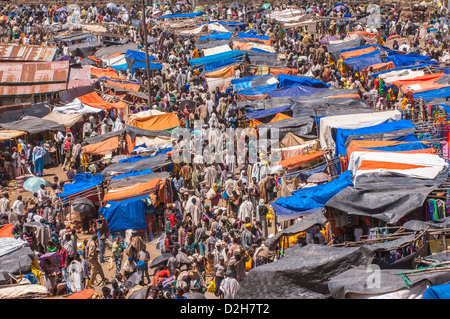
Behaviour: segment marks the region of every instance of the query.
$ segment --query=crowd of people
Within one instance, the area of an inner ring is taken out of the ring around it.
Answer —
[[[64,205],[58,196],[77,173],[99,174],[108,164],[80,152],[87,138],[123,129],[125,122],[115,114],[104,112],[83,117],[83,129],[56,133],[54,138],[60,165],[66,173],[67,180],[54,179],[49,187],[44,185],[28,199],[20,196],[11,204],[7,191],[0,200],[1,224],[14,223],[14,234],[25,241],[38,253],[58,252],[63,257],[59,264],[46,263],[43,267],[47,285],[54,295],[67,293],[67,286],[58,284],[70,281],[76,265],[80,267],[82,289],[91,285],[101,287],[103,299],[122,299],[130,296],[137,288],[148,287],[147,297],[153,299],[178,299],[191,292],[212,292],[217,298],[233,299],[249,269],[275,261],[277,257],[263,243],[277,227],[273,219],[270,204],[276,198],[279,187],[277,177],[266,161],[237,163],[235,158],[226,158],[225,163],[216,163],[207,156],[199,159],[193,156],[188,163],[175,163],[171,178],[174,193],[173,204],[167,204],[157,212],[158,230],[165,234],[160,253],[171,256],[153,268],[149,268],[152,261],[145,238],[133,231],[129,238],[111,237],[106,219],[101,214],[92,220],[87,234],[81,234],[78,227],[70,226],[70,221],[64,220]],[[346,9],[336,10],[320,3],[302,3],[298,9],[325,19],[315,34],[303,29],[285,29],[279,24],[265,18],[262,11],[252,11],[252,6],[241,6],[235,9],[225,7],[206,10],[205,20],[233,20],[245,23],[247,29],[270,37],[275,51],[285,54],[289,67],[297,69],[299,75],[306,75],[327,83],[333,88],[354,89],[373,109],[407,109],[410,103],[396,86],[387,86],[369,70],[366,76],[352,70],[342,63],[330,63],[326,45],[318,42],[323,36],[333,35],[343,39],[349,30],[365,30],[364,25],[352,21],[342,24],[325,18],[343,17],[346,13],[367,16],[367,5],[351,5]],[[192,69],[188,61],[199,56],[195,41],[159,28],[155,24],[155,18],[160,14],[192,12],[192,7],[179,4],[172,6],[168,4],[148,8],[146,25],[149,29],[149,36],[158,40],[149,45],[149,51],[163,66],[163,70],[155,72],[150,80],[154,110],[177,113],[181,127],[199,130],[204,137],[208,128],[217,128],[223,132],[228,128],[236,127],[244,114],[236,105],[237,99],[231,89],[209,91],[201,74]],[[449,51],[445,38],[448,34],[446,12],[436,7],[424,21],[433,23],[438,32],[431,34],[419,23],[414,24],[396,13],[394,20],[387,20],[379,30],[379,44],[384,44],[390,35],[407,36],[407,41],[392,44],[394,49],[424,55],[440,61]],[[2,9],[2,15],[10,18],[0,21],[0,38],[2,42],[45,45],[49,39],[44,27],[56,23],[64,23],[73,17],[70,13],[44,4]],[[45,177],[46,142],[42,137],[32,141],[4,141],[1,160],[3,187],[8,181],[27,174]],[[91,5],[80,9],[81,19],[86,23],[117,22],[131,40],[144,47],[142,30],[131,26],[132,21],[142,19],[140,8],[132,6],[126,9],[103,8]],[[140,81],[143,93],[148,87],[147,73],[119,70],[117,75]],[[50,237],[44,245],[36,229],[25,225],[34,222],[44,224],[50,229]],[[326,242],[318,228],[310,230],[303,244]],[[143,103],[129,108],[132,113],[152,109]],[[134,278],[139,271],[138,285],[130,289],[126,282]],[[252,75],[243,64],[238,71],[241,77]],[[181,108],[182,100],[191,100],[195,107]],[[106,278],[104,266],[116,272],[113,278]],[[392,3],[388,9],[395,13],[402,8]],[[58,55],[66,55],[68,49],[61,44]],[[288,7],[274,4],[272,12]],[[90,235],[88,239],[80,240],[80,235]],[[81,57],[71,56],[76,62]],[[206,137],[203,147],[209,144]],[[110,261],[104,257],[110,253]]]

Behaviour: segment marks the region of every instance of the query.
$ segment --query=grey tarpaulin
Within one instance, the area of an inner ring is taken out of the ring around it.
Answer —
[[[162,136],[166,137],[170,137],[172,135],[168,132],[163,130],[147,130],[133,126],[128,124],[125,128],[126,133],[131,137],[132,141],[134,141],[136,136],[139,135],[153,137]]]
[[[358,247],[335,247],[312,244],[303,247],[296,245],[286,250],[286,255],[275,262],[257,267],[249,271],[246,278],[241,284],[240,289],[235,297],[237,299],[322,299],[331,297],[328,287],[328,280],[333,277],[355,266],[367,266],[371,263],[375,253],[366,246]]]
[[[82,215],[93,216],[96,211],[96,208],[93,202],[87,198],[83,197],[78,197],[80,198],[77,198],[73,201],[71,203],[73,210],[78,212]]]
[[[260,66],[279,67],[286,67],[287,63],[288,62],[278,61],[278,54],[276,53],[268,53],[253,51],[246,51],[246,53],[248,57],[251,64]]]
[[[448,170],[444,170],[433,180],[424,180],[395,175],[368,174],[359,176],[355,186],[351,186],[347,187],[329,200],[325,205],[345,212],[351,215],[365,216],[379,219],[389,224],[395,224],[400,219],[406,216],[422,206],[428,194],[438,187],[448,176]]]
[[[237,107],[239,108],[244,107],[255,111],[262,110],[279,107],[287,105],[290,105],[292,102],[290,98],[288,97],[278,97],[270,99],[253,101],[248,100],[238,101],[237,103]]]
[[[296,135],[300,136],[301,135],[306,135],[311,134],[314,123],[313,119],[310,117],[304,116],[306,117],[293,118],[285,119],[281,120],[271,123],[262,124],[257,127],[259,134],[264,136],[264,132],[270,133],[271,138],[275,138],[272,135],[273,129],[278,129],[279,138],[282,139],[287,133],[291,132]]]
[[[427,221],[413,220],[406,221],[402,226],[403,229],[416,231],[425,230],[428,226],[430,230],[436,230],[450,228],[450,217],[446,217],[435,221]]]
[[[1,271],[10,273],[14,275],[22,273],[22,274],[26,274],[30,271],[33,260],[35,257],[34,253],[30,247],[23,247],[6,255],[5,255],[0,258],[0,267]]]
[[[138,45],[135,43],[128,43],[126,44],[118,45],[114,45],[98,49],[95,53],[95,57],[99,59],[101,59],[117,53],[124,54],[129,50],[138,51],[139,49]]]
[[[111,188],[116,188],[130,186],[134,185],[137,183],[145,183],[155,179],[160,179],[167,178],[167,180],[170,176],[171,175],[167,172],[159,172],[155,173],[147,174],[144,175],[130,176],[117,179],[111,179],[111,181],[109,185]]]
[[[7,123],[0,123],[0,127],[7,130],[16,130],[28,132],[30,134],[35,134],[40,133],[46,131],[60,131],[65,132],[65,126],[53,121],[39,118],[37,117],[25,115],[19,120]]]
[[[38,104],[26,105],[21,108],[17,108],[11,109],[6,108],[0,115],[0,123],[6,123],[19,120],[23,115],[28,115],[40,118],[44,117],[50,113],[50,108],[48,103],[40,103]]]
[[[122,130],[107,132],[109,133],[99,135],[92,137],[88,138],[85,142],[88,144],[94,144],[102,142],[110,138],[121,135],[124,130],[123,128]]]
[[[199,50],[207,49],[219,46],[226,45],[230,43],[230,40],[224,39],[215,39],[209,38],[195,44],[195,47]]]
[[[138,160],[140,161],[134,162],[128,163],[128,162],[113,164],[104,169],[101,174],[105,177],[110,177],[116,175],[125,174],[134,171],[141,171],[149,169],[153,169],[164,164],[168,158],[168,154],[162,154],[146,159]]]
[[[327,220],[323,213],[323,210],[319,210],[315,212],[308,215],[302,219],[291,226],[283,230],[265,241],[265,245],[271,250],[275,249],[277,244],[283,236],[292,236],[300,233],[307,230],[312,227],[316,225],[323,225]]]
[[[79,43],[68,47],[68,48],[71,54],[75,56],[79,56],[83,58],[86,58],[93,55],[97,49],[99,47],[103,45],[101,42],[88,42],[86,43]]]
[[[333,298],[337,299],[356,298],[360,299],[366,297],[381,295],[407,289],[401,275],[397,274],[403,270],[395,269],[381,269],[377,277],[379,285],[371,286],[367,283],[372,281],[374,277],[374,272],[369,270],[365,267],[356,267],[348,270],[332,278],[328,284],[329,289]],[[439,272],[437,273],[429,273],[420,275],[408,276],[412,283],[411,290],[418,286],[422,283],[432,285],[438,285],[446,283],[450,280],[450,272]],[[419,291],[423,290],[422,295],[427,286],[424,285]]]
[[[50,42],[54,42],[52,41],[59,42],[70,42],[84,40],[91,38],[96,38],[96,36],[90,33],[80,33],[82,34],[77,34],[68,36],[55,38],[49,41]]]
[[[415,132],[418,130],[414,127],[410,127],[412,128],[407,128],[399,130],[388,132],[383,133],[379,133],[360,135],[352,135],[348,136],[345,145],[347,147],[349,146],[351,141],[354,140],[384,140],[382,141],[389,140],[394,140],[405,136]]]
[[[371,110],[368,106],[363,100],[356,98],[316,98],[312,99],[306,98],[302,101],[298,101],[294,103],[291,107],[292,112],[294,118],[298,117],[307,116],[315,117],[317,113],[317,117],[324,116],[331,116],[338,115],[351,114],[355,112],[358,112],[362,109],[366,110],[363,112],[371,112]],[[324,107],[316,111],[313,109],[319,107]]]
[[[448,251],[442,251],[444,252],[439,252],[432,255],[427,256],[423,257],[424,260],[429,261],[435,263],[439,263],[446,262],[450,261],[450,252]]]

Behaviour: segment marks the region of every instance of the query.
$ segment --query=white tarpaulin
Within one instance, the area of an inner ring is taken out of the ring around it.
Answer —
[[[103,62],[108,66],[114,66],[126,64],[127,62],[125,58],[125,54],[120,54],[120,55],[109,57],[102,59]]]
[[[225,78],[206,78],[206,79],[208,86],[209,93],[212,93],[218,86],[221,91],[224,90],[231,81],[231,80],[235,78],[234,74],[233,76]]]
[[[269,19],[270,19],[274,20],[278,22],[292,22],[299,21],[299,19],[306,15],[300,10],[287,9],[285,10],[272,12],[269,14],[265,16]]]
[[[211,48],[205,49],[203,50],[204,54],[204,56],[207,56],[216,54],[224,52],[231,51],[231,49],[228,44],[224,45],[223,45]]]
[[[435,179],[436,177],[448,164],[445,160],[438,155],[432,154],[414,154],[390,152],[362,152],[356,151],[351,154],[349,161],[348,168],[356,178],[361,175],[373,173],[382,173],[399,175],[422,179]],[[365,164],[363,169],[360,168],[363,163]]]
[[[397,110],[392,111],[388,111],[368,113],[359,114],[341,115],[320,118],[320,144],[322,148],[326,148],[334,150],[335,146],[331,130],[333,128],[349,129],[351,130],[380,124],[389,120],[396,121],[401,120],[401,113]]]
[[[27,245],[27,242],[23,241],[23,240],[10,237],[1,237],[0,240],[0,257],[4,256],[21,248]]]
[[[98,113],[105,109],[103,109],[91,107],[87,105],[82,103],[78,98],[71,102],[63,106],[59,107],[54,107],[53,112],[54,113],[72,114],[77,113],[83,114],[90,113]]]
[[[185,34],[190,35],[190,34],[194,35],[198,35],[202,33],[212,33],[213,31],[225,33],[231,32],[223,26],[218,23],[210,23],[212,24],[203,25],[193,29],[189,30],[181,31],[180,34]]]
[[[410,70],[396,70],[398,71],[393,71],[381,74],[378,76],[386,83],[391,83],[395,81],[402,80],[415,79],[413,78],[419,77],[425,75],[425,73],[424,72],[420,70],[416,71]]]

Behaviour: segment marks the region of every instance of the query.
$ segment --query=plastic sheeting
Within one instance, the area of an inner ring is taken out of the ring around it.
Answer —
[[[105,177],[110,177],[115,175],[119,175],[129,173],[133,171],[141,171],[149,169],[153,169],[160,166],[164,164],[168,157],[168,154],[162,154],[146,159],[135,162],[129,163],[121,163],[113,164],[107,167],[103,170],[101,174]]]
[[[141,129],[152,131],[167,130],[179,126],[179,122],[177,117],[175,113],[164,113],[166,114],[153,115],[145,117],[135,118],[131,120],[131,125]]]
[[[338,299],[421,299],[425,291],[428,287],[445,283],[450,280],[450,272],[444,272],[414,275],[408,277],[412,284],[411,288],[406,288],[402,276],[398,274],[400,269],[383,269],[379,270],[376,285],[368,286],[374,277],[374,272],[369,270],[365,267],[356,267],[348,270],[332,278],[329,283],[328,286],[333,298]]]
[[[229,51],[204,57],[188,60],[188,64],[189,62],[193,67],[206,66],[214,63],[223,62],[233,58],[241,57],[245,55],[245,52],[244,52],[237,50],[231,50],[233,51]]]
[[[107,221],[110,232],[114,232],[125,231],[129,229],[146,229],[145,213],[147,204],[142,200],[146,200],[147,195],[117,202],[113,201],[109,201],[106,206],[100,209],[99,213],[102,213]]]
[[[363,175],[358,178],[358,184],[355,186],[349,186],[331,198],[325,205],[346,212],[351,215],[364,216],[379,219],[389,224],[395,224],[401,219],[422,206],[426,199],[429,193],[436,189],[448,176],[448,171],[444,170],[433,180],[424,180],[395,175],[390,176],[375,174]]]
[[[328,280],[356,266],[368,266],[372,261],[375,253],[366,246],[358,247],[332,247],[328,246],[311,244],[303,247],[296,245],[286,250],[286,256],[274,262],[251,269],[247,275],[246,279],[242,282],[239,290],[235,297],[237,299],[322,299],[332,297],[328,288]]]
[[[264,244],[268,247],[269,250],[275,250],[276,246],[283,236],[293,236],[305,231],[312,227],[316,225],[324,225],[327,220],[322,210],[318,210],[313,213],[307,215],[299,221],[278,233],[272,237],[266,240]]]
[[[346,129],[336,129],[335,138],[335,156],[342,155],[346,156],[346,149],[345,145],[347,138],[351,135],[360,135],[382,133],[389,132],[407,128],[415,128],[415,127],[410,120],[400,120],[398,121],[390,122],[378,124],[373,126],[364,127],[352,130]]]
[[[348,186],[353,186],[353,183],[351,179],[351,173],[347,170],[337,178],[330,182],[323,184],[294,191],[292,195],[287,197],[277,199],[272,205],[278,215],[290,215],[295,219],[300,213],[307,214],[325,206],[326,202]]]
[[[305,135],[309,135],[312,131],[312,129],[314,124],[313,120],[309,117],[300,117],[298,118],[287,119],[281,120],[276,122],[263,124],[258,126],[258,130],[259,134],[263,133],[263,130],[266,130],[267,133],[271,135],[272,138],[275,138],[272,129],[278,129],[278,138],[282,139],[290,132],[296,135],[300,136]]]
[[[64,189],[63,193],[58,194],[58,198],[59,197],[63,198],[83,191],[96,186],[100,184],[104,179],[101,174],[93,175],[89,173],[83,173],[79,174],[76,174],[73,180],[73,183],[68,183],[64,184]]]
[[[300,85],[302,85],[314,87],[326,88],[330,87],[329,85],[319,80],[313,78],[296,76],[289,75],[283,74],[279,74],[278,79],[279,83],[279,87],[290,87]]]
[[[138,183],[145,183],[150,181],[156,179],[170,178],[170,174],[167,172],[160,172],[152,173],[150,169],[138,172],[133,172],[125,174],[112,177],[109,186],[112,188],[117,188],[130,186],[134,185]]]
[[[246,115],[250,120],[255,119],[263,118],[269,116],[282,112],[285,112],[290,110],[290,105],[286,105],[288,106],[284,106],[270,109],[253,112],[247,113]]]
[[[0,123],[0,127],[7,130],[16,130],[28,132],[30,134],[35,134],[40,133],[46,131],[60,131],[64,132],[66,128],[62,125],[53,121],[35,117],[31,116],[25,115],[20,120],[6,123]]]
[[[379,124],[389,121],[396,121],[401,119],[401,113],[397,110],[392,111],[385,111],[381,112],[365,113],[359,116],[354,114],[350,115],[343,115],[333,116],[321,118],[320,123],[320,143],[323,148],[327,148],[334,149],[334,142],[332,135],[331,128],[354,129],[360,128],[367,127]]]
[[[313,87],[305,85],[297,85],[292,87],[284,88],[267,92],[269,98],[282,97],[299,97],[308,96],[324,90],[328,90],[328,88],[321,88]]]
[[[0,268],[1,272],[8,272],[14,275],[22,273],[23,274],[29,272],[32,264],[35,257],[33,250],[28,246],[28,244],[19,239],[7,238],[0,238],[0,247],[2,247],[2,255],[0,259]],[[17,245],[22,241],[21,247],[11,249],[11,244]],[[15,240],[15,243],[11,242]]]

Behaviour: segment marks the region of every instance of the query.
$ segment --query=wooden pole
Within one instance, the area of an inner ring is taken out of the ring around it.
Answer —
[[[147,0],[142,0],[143,12],[144,41],[145,52],[146,62],[147,79],[148,99],[148,106],[151,107],[151,86],[150,69],[149,65],[148,46],[147,32],[146,23],[146,6],[145,1]],[[153,4],[153,0],[151,0],[151,5]]]

